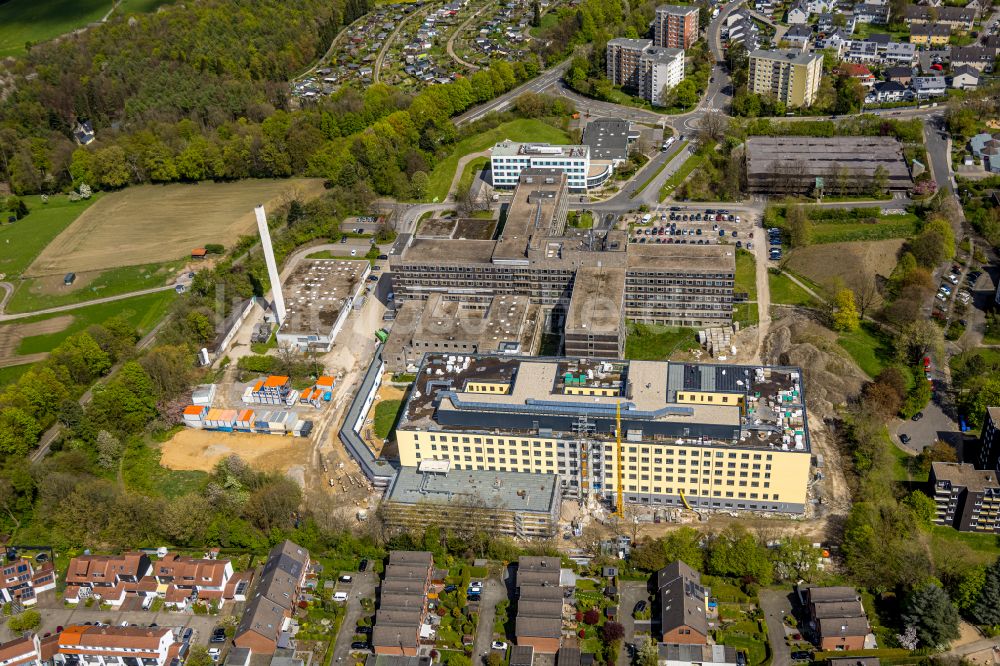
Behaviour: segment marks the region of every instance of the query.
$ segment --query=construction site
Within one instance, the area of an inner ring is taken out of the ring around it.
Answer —
[[[439,520],[487,510],[510,535],[528,538],[580,533],[588,525],[611,527],[628,523],[636,534],[659,534],[679,524],[723,525],[732,521],[782,533],[798,533],[822,541],[828,519],[847,512],[847,488],[825,419],[852,387],[814,390],[816,358],[806,356],[797,364],[787,328],[774,329],[764,347],[764,366],[679,363],[532,359],[544,313],[526,297],[498,295],[475,309],[436,293],[429,301],[405,302],[398,310],[374,281],[358,280],[363,268],[347,280],[359,288],[347,308],[341,294],[331,295],[340,323],[328,350],[311,347],[307,355],[322,380],[303,387],[278,376],[241,377],[235,362],[222,369],[209,405],[192,405],[190,417],[204,426],[186,429],[164,445],[163,465],[180,469],[210,469],[219,459],[234,453],[263,468],[285,473],[302,486],[310,502],[337,497],[327,508],[349,521],[369,520],[384,499],[395,509],[388,525],[403,528],[414,520],[413,506],[444,498],[466,513],[439,513]],[[284,291],[290,283],[297,292],[314,280],[316,262],[304,252],[291,255],[281,273],[268,261],[276,291],[268,310],[243,322],[227,353],[232,362],[249,353],[262,320],[288,322]],[[296,411],[313,426],[298,439],[254,434],[246,411]],[[732,363],[735,328],[705,329],[700,340],[717,362]],[[519,426],[516,404],[533,404],[535,409],[583,409],[580,415]],[[415,442],[414,422],[434,416],[439,442]],[[755,465],[732,491],[724,483],[730,454],[738,466]],[[408,325],[376,338],[389,303]],[[670,423],[699,413],[700,431]],[[467,420],[499,410],[488,426]],[[543,501],[546,478],[555,483],[550,502]],[[312,284],[310,297],[325,296],[326,286]],[[485,492],[469,494],[462,489],[475,481]],[[509,444],[485,434],[504,430]],[[528,490],[537,478],[543,492]],[[726,456],[714,466],[716,451]],[[642,416],[666,409],[660,417]]]

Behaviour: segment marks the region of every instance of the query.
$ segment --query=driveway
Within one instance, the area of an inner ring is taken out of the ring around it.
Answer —
[[[640,629],[648,631],[650,627],[650,621],[636,621],[631,613],[639,601],[647,601],[647,609],[653,604],[648,599],[647,583],[635,581],[621,581],[619,585],[620,597],[618,621],[624,626],[624,643],[634,644],[636,625],[638,624]],[[629,666],[631,660],[628,649],[619,652],[617,666]]]
[[[352,573],[353,579],[351,584],[337,583],[336,591],[344,591],[348,593],[348,598],[346,615],[337,635],[334,652],[334,663],[344,663],[349,661],[350,648],[358,621],[365,613],[361,605],[361,598],[367,598],[375,600],[378,577],[371,571]]]
[[[493,625],[496,615],[496,605],[501,601],[508,598],[508,591],[505,583],[492,576],[486,579],[480,602],[479,616],[477,630],[474,642],[474,652],[484,659],[490,650],[490,646],[494,639]]]
[[[98,608],[39,608],[41,615],[41,625],[38,631],[39,636],[55,632],[58,626],[67,626],[89,622],[103,622],[112,625],[119,625],[124,622],[141,626],[147,626],[154,623],[162,627],[189,627],[193,629],[192,644],[207,644],[213,628],[219,624],[225,616],[230,615],[236,604],[228,603],[221,614],[217,616],[196,615],[192,613],[170,612],[162,610],[157,612],[145,611],[102,610]],[[4,641],[18,637],[5,626],[0,631]]]
[[[792,613],[792,608],[788,592],[762,589],[759,594],[760,607],[764,613],[767,627],[768,641],[771,645],[772,657],[771,666],[792,666],[791,651],[785,640],[785,634],[783,617]]]

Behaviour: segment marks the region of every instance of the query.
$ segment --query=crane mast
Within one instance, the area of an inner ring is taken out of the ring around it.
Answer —
[[[617,475],[616,484],[617,496],[616,515],[620,518],[624,518],[623,490],[622,453],[621,428],[620,411],[620,402],[616,402],[616,428],[615,432],[616,438]]]

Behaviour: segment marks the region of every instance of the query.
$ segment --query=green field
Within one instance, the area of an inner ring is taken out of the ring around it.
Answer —
[[[161,6],[172,2],[172,0],[122,0],[116,10],[116,14],[138,13],[147,13],[152,12]]]
[[[868,323],[863,323],[860,329],[854,332],[841,334],[837,341],[840,346],[844,348],[866,374],[873,378],[877,375],[887,366],[893,364],[893,350],[888,339],[875,325]]]
[[[457,192],[463,192],[469,189],[473,182],[477,172],[490,163],[489,157],[478,157],[468,162],[463,170],[463,174],[459,181]]]
[[[666,360],[677,348],[684,349],[688,346],[697,346],[694,329],[679,327],[669,327],[631,322],[629,321],[625,349],[625,358],[637,360]]]
[[[740,303],[734,305],[733,320],[739,323],[742,329],[748,326],[759,324],[759,309],[757,303]]]
[[[88,207],[101,198],[102,194],[98,194],[86,201],[70,202],[66,196],[61,195],[51,196],[47,204],[43,204],[40,196],[26,196],[22,198],[29,208],[29,215],[14,224],[0,224],[0,247],[4,248],[0,255],[0,273],[6,274],[8,280],[22,273],[48,244],[76,219]],[[10,5],[0,5],[0,25],[4,10]],[[0,26],[0,35],[4,31]]]
[[[882,215],[877,208],[863,206],[847,211],[836,209],[824,209],[806,206],[806,210],[812,224],[811,243],[816,244],[862,241],[872,241],[912,237],[916,232],[919,220],[915,214],[907,213],[900,215]],[[787,229],[784,206],[775,206],[768,210],[768,220],[767,224]]]
[[[33,364],[23,364],[23,365],[0,367],[0,386],[5,386],[14,383],[17,379],[31,368]]]
[[[387,438],[391,432],[402,405],[402,400],[384,400],[376,405],[373,418],[374,422],[374,429],[376,436],[383,440]]]
[[[748,295],[748,300],[753,301],[757,300],[756,272],[756,264],[754,256],[751,252],[743,249],[737,249],[736,254],[736,265],[734,290],[740,292],[746,292]]]
[[[770,294],[772,303],[787,305],[817,307],[821,304],[811,295],[795,283],[786,275],[782,273],[777,274],[769,271],[768,278]]]
[[[694,169],[701,165],[705,158],[701,155],[697,153],[688,157],[678,170],[666,180],[659,193],[659,200],[664,201],[673,191],[678,186],[687,178]]]
[[[553,144],[568,144],[569,138],[565,132],[539,120],[531,119],[518,119],[500,125],[488,131],[466,138],[455,145],[451,155],[437,164],[429,175],[427,200],[441,201],[446,198],[460,158],[469,154],[483,151],[505,139],[522,142],[545,142]]]
[[[169,278],[176,275],[183,265],[183,261],[160,264],[122,267],[103,272],[91,282],[75,289],[68,289],[59,285],[56,292],[46,291],[42,279],[28,279],[19,283],[6,309],[7,313],[21,313],[61,306],[163,286]]]
[[[69,314],[74,317],[73,322],[65,329],[56,333],[27,337],[22,340],[17,350],[18,354],[24,355],[48,352],[74,333],[81,331],[94,324],[99,324],[118,315],[122,315],[142,334],[147,333],[161,320],[176,294],[172,291],[152,294],[84,307],[66,312],[16,320],[16,323],[27,323]]]
[[[0,57],[24,54],[26,42],[36,43],[47,40],[101,19],[112,6],[112,0],[9,0],[0,5]]]
[[[950,544],[963,544],[972,550],[986,555],[989,562],[1000,555],[1000,536],[993,534],[960,532],[950,527],[942,526],[933,526],[930,531],[932,542],[932,547],[940,547],[946,551]]]

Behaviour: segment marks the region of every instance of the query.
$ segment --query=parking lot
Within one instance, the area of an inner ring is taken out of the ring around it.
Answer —
[[[629,243],[702,245],[723,244],[733,245],[737,248],[753,249],[753,242],[766,242],[758,230],[755,234],[755,220],[745,216],[745,211],[735,211],[727,209],[697,209],[681,206],[670,206],[642,215],[626,216],[625,221],[631,225]]]
[[[195,615],[191,613],[171,612],[163,610],[155,612],[145,611],[102,610],[98,608],[45,608],[40,610],[42,621],[37,633],[42,637],[58,632],[58,627],[66,627],[70,625],[101,622],[111,625],[132,624],[142,626],[181,627],[193,629],[192,644],[207,644],[214,628],[219,625],[226,616],[233,613],[236,605],[229,602],[218,616]],[[17,637],[5,627],[0,632],[4,641]]]

